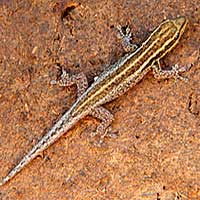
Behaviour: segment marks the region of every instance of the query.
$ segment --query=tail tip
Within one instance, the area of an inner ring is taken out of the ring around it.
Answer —
[[[7,181],[4,179],[0,179],[0,186],[3,186]]]
[[[4,184],[4,182],[2,181],[0,181],[0,186],[3,186]]]

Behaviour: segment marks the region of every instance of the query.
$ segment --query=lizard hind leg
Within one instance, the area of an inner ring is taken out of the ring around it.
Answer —
[[[68,87],[74,85],[74,83],[77,87],[77,96],[80,97],[85,91],[88,87],[88,82],[86,77],[84,73],[80,73],[76,75],[72,75],[68,73],[67,73],[65,69],[62,69],[62,73],[59,79],[60,80],[53,80],[49,83],[54,84],[58,84],[60,86]]]
[[[101,136],[100,137],[100,141],[99,139],[98,145],[101,145],[103,142],[104,137],[108,134],[110,126],[110,125],[112,122],[114,117],[113,116],[108,110],[101,106],[99,107],[97,107],[91,111],[90,115],[100,120],[101,121],[99,125],[97,127],[96,131],[92,133],[92,135],[93,137],[97,135]]]

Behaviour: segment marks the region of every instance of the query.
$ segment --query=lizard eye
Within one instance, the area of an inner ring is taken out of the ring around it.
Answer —
[[[178,39],[179,37],[179,33],[176,33],[175,35],[175,39]]]

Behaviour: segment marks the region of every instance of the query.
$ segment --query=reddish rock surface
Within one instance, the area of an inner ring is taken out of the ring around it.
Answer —
[[[88,116],[82,120],[69,132],[34,160],[6,185],[0,188],[0,200],[7,200],[47,200],[95,199],[138,200],[142,199],[163,200],[188,199],[195,200],[200,198],[200,67],[199,63],[200,31],[200,14],[199,1],[179,0],[172,1],[168,0],[152,1],[122,0],[116,1],[108,0],[84,1],[0,0],[0,177],[4,177],[67,109],[72,105],[76,98],[76,87],[64,88],[49,85],[49,81],[58,77],[60,66],[72,73],[85,72],[90,84],[97,75],[107,68],[109,64],[118,60],[124,53],[120,43],[116,37],[116,26],[129,24],[133,34],[133,42],[139,44],[144,41],[153,29],[166,18],[171,18],[181,15],[187,16],[189,22],[186,31],[177,47],[162,60],[163,69],[176,63],[182,66],[193,64],[192,69],[184,74],[189,78],[188,82],[179,81],[175,83],[172,79],[159,81],[154,79],[151,72],[135,87],[121,97],[105,106],[114,114],[115,119],[112,125],[112,131],[118,136],[114,138],[106,138],[101,148],[94,146],[90,135],[100,121]]]

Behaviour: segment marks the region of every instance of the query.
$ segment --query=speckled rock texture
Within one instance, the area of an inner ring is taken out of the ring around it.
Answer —
[[[146,39],[153,29],[165,19],[183,15],[188,18],[189,23],[184,34],[176,48],[162,60],[161,65],[165,69],[178,62],[180,67],[192,64],[192,68],[183,75],[188,77],[189,81],[156,80],[150,72],[142,81],[123,96],[105,105],[113,114],[115,118],[112,124],[112,133],[117,137],[106,137],[101,147],[95,146],[90,135],[100,122],[89,116],[81,120],[73,129],[68,132],[42,154],[35,159],[7,184],[0,188],[0,200],[110,200],[176,200],[180,199],[199,200],[200,196],[200,56],[200,4],[198,0],[142,0],[89,0],[76,1],[28,0],[0,0],[0,178],[4,177],[38,141],[59,118],[76,101],[76,87],[63,88],[50,85],[50,81],[59,76],[61,68],[65,68],[68,72],[75,74],[84,71],[91,85],[94,78],[122,56],[124,52],[120,43],[116,36],[116,25],[129,25],[133,34],[133,42],[139,45]]]

